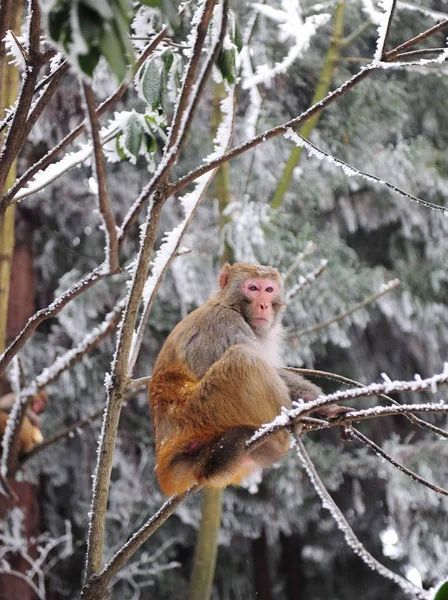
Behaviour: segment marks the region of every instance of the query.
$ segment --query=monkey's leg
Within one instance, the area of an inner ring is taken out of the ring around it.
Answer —
[[[294,401],[300,398],[306,401],[311,401],[324,393],[321,388],[306,379],[298,373],[284,369],[279,369],[278,372],[280,376],[286,385],[289,391],[291,401]],[[335,417],[346,412],[350,412],[350,408],[335,404],[320,407],[314,411],[317,415],[327,419]]]

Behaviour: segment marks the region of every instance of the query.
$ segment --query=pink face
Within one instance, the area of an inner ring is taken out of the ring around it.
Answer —
[[[249,278],[242,285],[242,291],[245,296],[251,300],[250,320],[252,325],[262,329],[269,329],[274,319],[274,313],[273,302],[278,301],[279,285],[274,279],[254,278]]]

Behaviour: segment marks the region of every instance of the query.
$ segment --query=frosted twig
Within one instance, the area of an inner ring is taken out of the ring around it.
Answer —
[[[225,26],[227,22],[227,10],[224,9],[219,38],[213,49],[207,58],[200,74],[196,81],[202,49],[204,44],[208,27],[201,26],[196,34],[191,57],[187,66],[178,102],[175,108],[169,136],[164,151],[167,162],[167,169],[171,170],[177,156],[184,144],[193,117],[200,99],[200,94],[210,74],[214,61],[221,46],[225,32]],[[153,182],[149,183],[134,203],[121,224],[121,235],[126,235],[147,199],[154,190]],[[204,0],[203,5],[204,13],[209,19],[217,0]],[[175,147],[179,148],[175,153],[169,153]],[[165,193],[165,198],[173,194]]]
[[[0,376],[2,375],[12,359],[23,346],[42,322],[57,315],[70,301],[91,287],[100,280],[106,276],[100,266],[86,275],[79,281],[72,285],[69,289],[56,299],[47,307],[38,311],[29,319],[24,328],[13,341],[0,357]]]
[[[311,272],[304,276],[300,276],[298,284],[289,289],[285,296],[286,303],[288,302],[295,296],[302,291],[315,282],[315,280],[323,274],[327,270],[328,266],[328,261],[322,259],[321,265]]]
[[[364,387],[364,384],[349,378],[334,373],[318,370],[302,368],[284,367],[283,368],[300,374],[306,376],[323,377],[321,378],[329,379],[347,384],[353,387],[359,388]],[[448,432],[412,414],[405,414],[404,416],[411,422],[421,428],[448,439]],[[397,406],[401,406],[400,402],[384,394],[380,393],[376,396]]]
[[[165,237],[161,246],[157,253],[150,277],[145,284],[143,312],[133,344],[128,369],[128,376],[131,376],[143,340],[146,324],[158,290],[170,266],[177,255],[179,248],[187,229],[191,222],[217,170],[211,172],[196,182],[195,189],[181,199],[181,204],[184,210],[184,220]],[[213,144],[214,154],[221,154],[225,152],[230,143],[233,132],[235,101],[235,86],[231,86],[221,104],[223,115],[223,119],[219,127]]]
[[[406,50],[431,36],[435,33],[447,27],[448,27],[448,18],[447,18],[425,31],[411,39],[398,46],[392,50],[385,53],[385,60],[390,61],[394,60],[398,55]]]
[[[398,585],[405,593],[413,597],[422,600],[428,600],[428,593],[397,574],[388,569],[373,557],[366,549],[356,536],[343,514],[332,498],[318,475],[313,463],[308,454],[303,443],[294,430],[292,431],[293,441],[295,447],[299,458],[314,488],[322,503],[322,507],[330,512],[337,526],[343,534],[346,541],[350,547],[363,561],[368,567],[379,574],[383,577],[392,581]]]
[[[84,121],[68,134],[53,148],[43,156],[40,160],[35,163],[20,177],[15,182],[2,198],[7,204],[12,200],[17,192],[23,187],[40,171],[44,169],[85,130],[86,124]],[[163,40],[166,36],[168,32],[168,26],[164,26],[161,30],[145,48],[137,59],[131,71],[131,77],[123,82],[116,91],[100,104],[96,110],[98,118],[102,115],[109,109],[113,107],[123,96],[132,81],[132,77]]]
[[[39,71],[42,65],[42,59],[39,51],[40,41],[40,32],[41,14],[38,0],[29,0],[28,5],[28,31],[29,47],[27,48],[29,59],[24,74],[23,82],[12,121],[3,145],[0,156],[0,191],[3,190],[11,167],[24,141],[24,127],[32,101]],[[8,204],[4,197],[0,199],[0,222]]]
[[[399,59],[411,57],[417,57],[423,55],[431,54],[436,53],[446,53],[446,48],[440,47],[438,48],[428,48],[417,50],[410,51],[401,53],[396,55],[396,59]]]
[[[381,18],[378,28],[378,34],[377,47],[374,58],[375,61],[384,60],[386,52],[387,43],[389,36],[397,0],[381,0],[381,4],[383,5],[385,11],[383,16]]]
[[[93,481],[92,500],[89,523],[86,564],[86,584],[82,597],[91,600],[104,600],[108,594],[106,589],[92,591],[102,567],[105,523],[112,465],[123,396],[128,380],[127,372],[134,330],[159,224],[160,215],[166,196],[160,188],[164,185],[181,148],[177,142],[182,130],[178,125],[175,143],[170,146],[168,141],[164,149],[163,155],[152,180],[142,193],[149,201],[147,218],[141,230],[140,245],[137,262],[125,308],[122,322],[118,330],[116,350],[111,367],[111,374],[106,377],[106,404],[99,443],[98,458]],[[216,0],[206,0],[196,9],[194,34],[197,40],[200,36],[204,42]],[[191,94],[192,86],[185,87],[185,80],[175,113],[182,116],[179,106],[188,106],[190,98],[184,98],[183,93]],[[194,44],[195,51],[201,52],[203,46]]]
[[[332,324],[340,321],[357,311],[371,304],[387,293],[394,289],[400,285],[400,279],[394,279],[384,285],[382,289],[377,293],[368,297],[362,301],[356,304],[346,311],[327,320],[305,329],[295,332],[288,333],[288,337],[299,337],[313,333]]]
[[[141,546],[166,520],[185,499],[203,487],[197,484],[185,493],[170,497],[162,506],[122,547],[111,559],[100,573],[85,584],[81,594],[81,600],[86,600],[92,598],[100,598],[107,597],[110,584],[112,579],[124,566]]]
[[[340,159],[336,158],[318,147],[295,131],[290,128],[285,134],[285,138],[290,139],[298,146],[306,149],[309,155],[317,158],[320,160],[325,160],[330,164],[334,165],[342,169],[347,176],[358,176],[363,178],[370,182],[379,184],[387,187],[400,195],[426,207],[442,212],[448,216],[448,208],[435,204],[412,195],[391,183],[375,176],[360,170]]]
[[[283,280],[285,283],[294,272],[302,261],[316,250],[317,247],[315,243],[311,241],[307,242],[303,251],[298,254],[296,258],[283,276]]]
[[[99,131],[99,122],[95,107],[95,98],[91,86],[86,83],[83,83],[84,96],[86,105],[86,116],[89,124],[90,132],[93,148],[95,171],[98,189],[99,208],[101,213],[105,228],[104,232],[106,240],[104,270],[109,274],[115,273],[119,268],[118,243],[115,219],[113,215],[107,190],[106,174],[104,160]]]
[[[442,495],[448,496],[448,490],[445,489],[433,484],[394,459],[394,458],[355,428],[350,427],[352,435],[365,445],[369,447],[379,456],[383,458],[403,473],[409,476],[413,480]]]

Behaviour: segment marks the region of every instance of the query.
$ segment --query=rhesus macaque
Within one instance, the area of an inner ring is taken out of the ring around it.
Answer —
[[[184,318],[169,335],[156,361],[150,385],[150,402],[155,434],[157,466],[156,471],[161,488],[166,494],[181,493],[197,483],[210,487],[222,487],[236,483],[259,467],[267,467],[285,455],[289,451],[290,437],[286,429],[278,432],[249,454],[245,443],[262,424],[271,422],[280,412],[282,407],[290,408],[292,399],[312,400],[322,393],[320,389],[299,375],[280,368],[281,319],[285,308],[282,278],[273,267],[238,263],[223,266],[219,278],[220,290],[207,302]],[[332,416],[338,412],[324,411],[325,416]]]
[[[44,411],[48,400],[47,394],[44,390],[40,390],[36,395],[31,398],[24,418],[20,429],[19,446],[19,455],[28,452],[36,445],[42,442],[43,438],[40,427],[40,419],[39,414]],[[0,397],[0,440],[3,436],[6,428],[6,424],[15,399],[15,394],[12,392]]]

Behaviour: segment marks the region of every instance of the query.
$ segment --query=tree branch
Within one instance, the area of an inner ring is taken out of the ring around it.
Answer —
[[[94,478],[88,537],[86,567],[86,582],[88,586],[94,577],[101,571],[103,552],[105,523],[111,472],[119,419],[125,390],[128,383],[128,365],[135,325],[157,233],[161,210],[166,199],[165,195],[157,189],[165,182],[180,151],[177,138],[171,145],[167,141],[162,158],[152,180],[141,196],[146,194],[150,201],[147,219],[142,232],[137,264],[127,300],[122,323],[119,330],[116,351],[112,365],[109,380],[106,386],[107,398],[99,446],[98,459]],[[203,11],[200,7],[201,12],[196,32],[200,31],[204,42],[205,33],[211,18],[215,0],[206,0]],[[188,106],[189,96],[193,88],[188,69],[175,113],[178,120],[183,116],[179,106]],[[86,589],[85,598],[100,600],[104,595],[99,596]],[[195,45],[195,51],[201,52],[202,46]],[[196,62],[192,56],[189,66]],[[198,32],[196,38],[200,37]]]
[[[402,44],[390,51],[385,53],[385,60],[389,62],[398,57],[396,56],[411,47],[426,39],[445,28],[448,27],[448,19],[444,19],[444,20],[418,35]]]
[[[384,295],[400,285],[400,279],[395,279],[385,284],[381,291],[356,304],[346,311],[327,320],[305,329],[299,331],[294,334],[288,334],[288,337],[299,337],[315,332],[332,324],[342,320],[348,316],[374,302]]]
[[[305,376],[312,376],[325,378],[344,383],[354,387],[361,388],[365,387],[364,384],[349,378],[337,374],[319,370],[287,367],[283,367],[284,369],[293,371]],[[405,417],[414,424],[421,428],[448,439],[448,432],[411,414],[406,414]],[[400,402],[385,394],[380,393],[376,396],[397,406],[401,406]]]
[[[44,169],[66,148],[80,135],[85,131],[86,123],[83,122],[68,134],[52,149],[37,162],[30,167],[14,184],[4,195],[2,200],[7,203],[11,203],[16,193],[22,188],[40,171]],[[131,83],[133,77],[142,65],[166,36],[168,32],[168,26],[165,26],[152,40],[141,53],[133,67],[131,72],[131,76],[122,83],[117,90],[98,106],[96,110],[97,117],[102,116],[105,112],[113,107],[121,99]]]
[[[116,225],[114,217],[111,208],[107,188],[105,165],[99,132],[99,123],[95,107],[95,98],[91,86],[86,83],[83,83],[84,96],[86,105],[86,116],[90,126],[90,133],[92,141],[94,158],[95,171],[98,190],[99,208],[104,222],[106,243],[104,269],[109,274],[117,272],[119,268],[118,243]]]
[[[29,47],[28,51],[29,61],[26,67],[23,83],[19,96],[16,109],[9,129],[5,139],[0,157],[0,191],[3,190],[11,167],[15,159],[25,140],[24,134],[25,134],[24,128],[33,97],[38,74],[42,64],[39,46],[41,14],[38,0],[29,0],[28,10],[29,12]],[[0,222],[7,207],[7,202],[4,198],[0,200]]]
[[[322,502],[322,506],[329,511],[337,526],[342,532],[347,543],[363,561],[369,568],[397,584],[404,592],[422,600],[427,600],[427,593],[399,575],[391,571],[379,562],[367,551],[362,543],[358,539],[349,524],[320,479],[303,443],[296,433],[292,430],[293,442],[300,460],[313,486]]]
[[[371,440],[356,429],[352,427],[351,432],[353,436],[365,445],[369,447],[379,456],[383,458],[403,473],[409,476],[413,480],[444,496],[448,496],[448,490],[445,489],[433,484],[397,461],[390,455]]]
[[[310,255],[315,251],[317,247],[314,242],[307,242],[303,251],[298,254],[296,258],[288,269],[283,276],[284,284],[288,280],[303,260]]]

